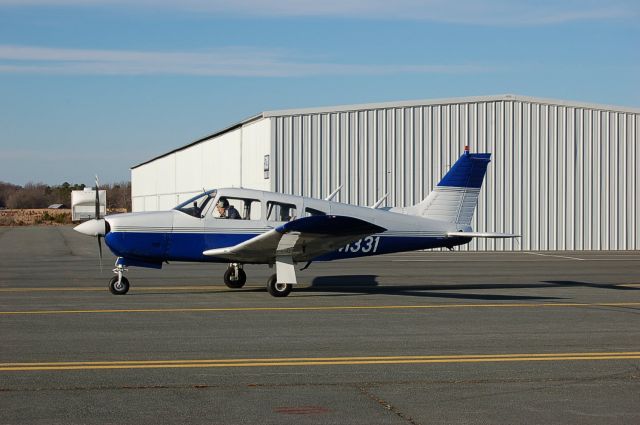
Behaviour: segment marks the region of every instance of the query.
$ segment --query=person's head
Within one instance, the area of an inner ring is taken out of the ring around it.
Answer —
[[[217,204],[216,207],[219,213],[222,214],[223,214],[228,207],[228,201],[225,199],[220,199]]]

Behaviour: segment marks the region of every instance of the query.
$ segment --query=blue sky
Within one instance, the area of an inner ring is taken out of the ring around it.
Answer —
[[[131,166],[264,110],[359,103],[509,93],[640,107],[640,1],[485,0],[481,1],[353,0],[234,0],[0,0],[0,180],[20,184],[31,181],[57,184],[65,181],[90,183],[97,172],[104,183],[129,180]]]

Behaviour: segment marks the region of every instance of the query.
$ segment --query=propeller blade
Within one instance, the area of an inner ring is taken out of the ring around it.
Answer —
[[[100,219],[100,211],[99,190],[99,184],[98,177],[96,174],[95,179],[95,191],[96,195],[95,202],[95,219],[98,220]]]
[[[100,270],[102,273],[103,269],[103,264],[102,260],[103,258],[102,249],[102,245],[101,241],[102,237],[101,235],[98,235],[98,239],[99,255]]]

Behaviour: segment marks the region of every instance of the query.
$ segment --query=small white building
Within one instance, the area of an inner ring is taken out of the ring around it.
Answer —
[[[468,144],[473,152],[491,152],[492,158],[472,226],[481,231],[511,232],[523,235],[519,240],[476,240],[461,249],[479,250],[561,250],[640,249],[640,109],[510,95],[394,102],[265,112],[131,168],[133,211],[169,209],[207,188],[242,187],[323,198],[340,185],[345,185],[335,200],[369,206],[389,191],[385,206],[405,206],[417,203],[429,193]]]
[[[75,190],[71,192],[71,205],[72,221],[81,221],[95,218],[95,208],[96,194],[94,189],[90,188],[86,188],[83,190]],[[103,217],[106,213],[106,190],[99,190],[98,196],[99,194],[100,216]]]

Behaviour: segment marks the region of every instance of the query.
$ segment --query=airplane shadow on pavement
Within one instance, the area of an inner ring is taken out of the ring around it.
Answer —
[[[548,284],[454,284],[440,285],[408,284],[380,285],[377,279],[378,275],[343,275],[339,276],[323,276],[314,278],[310,286],[295,289],[296,292],[322,292],[346,295],[381,294],[420,297],[462,299],[468,299],[494,301],[541,300],[557,300],[566,298],[537,296],[466,293],[457,293],[449,291],[475,289],[518,289],[554,287]]]
[[[513,289],[525,289],[570,287],[584,287],[619,290],[640,290],[640,288],[604,283],[598,283],[574,281],[543,281],[536,283],[523,283],[519,284],[507,283],[475,283],[453,284],[403,284],[381,285],[378,281],[378,275],[340,275],[336,276],[316,276],[308,286],[303,283],[294,289],[294,293],[307,297],[330,296],[350,296],[383,294],[403,296],[478,300],[493,301],[558,300],[565,300],[569,297],[486,294],[482,293],[457,293],[452,291],[470,290]],[[244,292],[264,292],[265,288],[251,287],[243,289],[182,291],[175,292],[181,294],[200,294]],[[164,291],[152,292],[132,292],[138,296],[168,294]]]
[[[601,283],[597,283],[576,281],[543,281],[543,283],[551,284],[555,286],[566,287],[586,287],[604,289],[627,290],[635,291],[640,290],[640,287],[625,286],[620,284]]]

